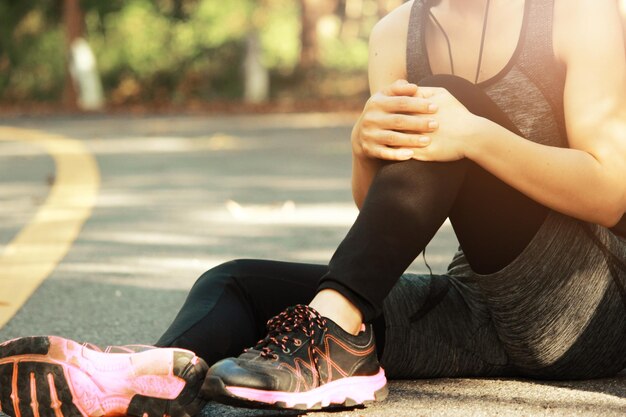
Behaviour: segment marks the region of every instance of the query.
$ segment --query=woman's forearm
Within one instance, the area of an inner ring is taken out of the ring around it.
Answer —
[[[523,138],[492,122],[483,119],[484,125],[477,136],[467,148],[466,156],[503,181],[538,202],[556,211],[587,221],[611,227],[620,219],[624,212],[623,201],[623,178],[616,174],[614,167],[607,167],[587,152],[575,149],[552,147],[538,144]]]

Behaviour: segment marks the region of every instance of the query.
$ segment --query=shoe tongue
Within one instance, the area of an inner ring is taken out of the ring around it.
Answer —
[[[295,347],[295,340],[298,339],[301,341],[301,344],[306,344],[310,339],[310,337],[306,335],[302,329],[296,328],[288,332],[286,331],[275,336],[277,344],[271,340],[262,345],[264,346],[273,352],[279,353],[282,352],[283,347],[280,344],[286,336],[286,340],[284,342],[284,346],[292,351],[296,349],[299,345]],[[317,338],[320,330],[316,330],[315,337]],[[256,350],[248,350],[261,353],[259,352],[261,351],[254,349]]]
[[[268,336],[256,346],[256,349],[249,349],[248,352],[260,352],[258,348],[263,347],[277,353],[284,349],[280,342],[283,342],[285,347],[294,350],[295,340],[298,339],[304,344],[311,339],[311,336],[307,336],[306,332],[313,330],[313,336],[317,341],[322,333],[323,335],[325,328],[321,325],[326,321],[316,311],[306,306],[298,305],[285,311],[268,322]]]
[[[270,342],[267,346],[273,350],[278,350],[282,349],[280,342],[282,342],[288,346],[293,345],[296,339],[300,339],[303,343],[310,338],[300,329],[294,329],[294,330],[277,335],[276,338],[279,343],[272,343]]]

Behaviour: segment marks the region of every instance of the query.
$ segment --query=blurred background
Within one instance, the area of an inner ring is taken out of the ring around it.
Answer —
[[[235,111],[242,104],[262,108],[269,105],[286,109],[358,108],[368,94],[366,71],[368,34],[377,20],[399,5],[403,0],[31,0],[0,0],[0,105],[5,111],[18,108],[38,109],[57,108],[96,110],[121,108],[178,108],[189,109],[215,106]]]
[[[247,111],[256,110],[358,110],[368,95],[366,72],[368,34],[377,20],[401,4],[403,0],[26,0],[0,0],[0,111],[88,110],[132,109],[153,111],[158,109]],[[626,0],[618,0],[623,14],[626,17]]]

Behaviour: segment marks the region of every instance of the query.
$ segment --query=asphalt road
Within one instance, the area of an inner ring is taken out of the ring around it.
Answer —
[[[272,115],[241,117],[146,117],[28,118],[0,120],[0,125],[39,130],[80,140],[97,161],[101,178],[94,210],[67,255],[11,321],[0,330],[0,340],[32,334],[54,334],[99,344],[153,343],[172,320],[194,281],[204,270],[234,258],[259,258],[326,263],[357,215],[350,196],[349,132],[354,115]],[[626,374],[610,379],[576,382],[554,382],[502,379],[448,379],[392,382],[388,401],[368,408],[349,411],[308,413],[317,416],[564,416],[626,416]],[[42,149],[18,138],[0,143],[0,253],[30,221],[46,199],[57,174],[53,158]],[[443,271],[457,244],[450,226],[445,224],[427,250],[427,260],[435,272]],[[204,416],[230,416],[235,417],[297,414],[238,410],[213,404],[204,409]],[[416,272],[426,271],[422,257],[410,269]]]

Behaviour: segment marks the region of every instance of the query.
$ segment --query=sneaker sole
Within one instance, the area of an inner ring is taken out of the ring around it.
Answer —
[[[198,397],[208,367],[204,361],[189,351],[174,348],[154,349],[136,353],[103,353],[64,338],[39,336],[16,339],[0,344],[0,410],[12,417],[97,417],[105,415],[128,415],[138,417],[184,417],[199,412],[206,402]]]
[[[376,401],[384,401],[388,395],[388,390],[384,371],[382,367],[377,375],[360,377],[346,377],[320,386],[312,390],[304,392],[291,392],[269,391],[240,387],[226,386],[218,376],[207,376],[203,389],[211,399],[229,405],[251,408],[314,410],[332,407],[352,407],[371,404]]]

